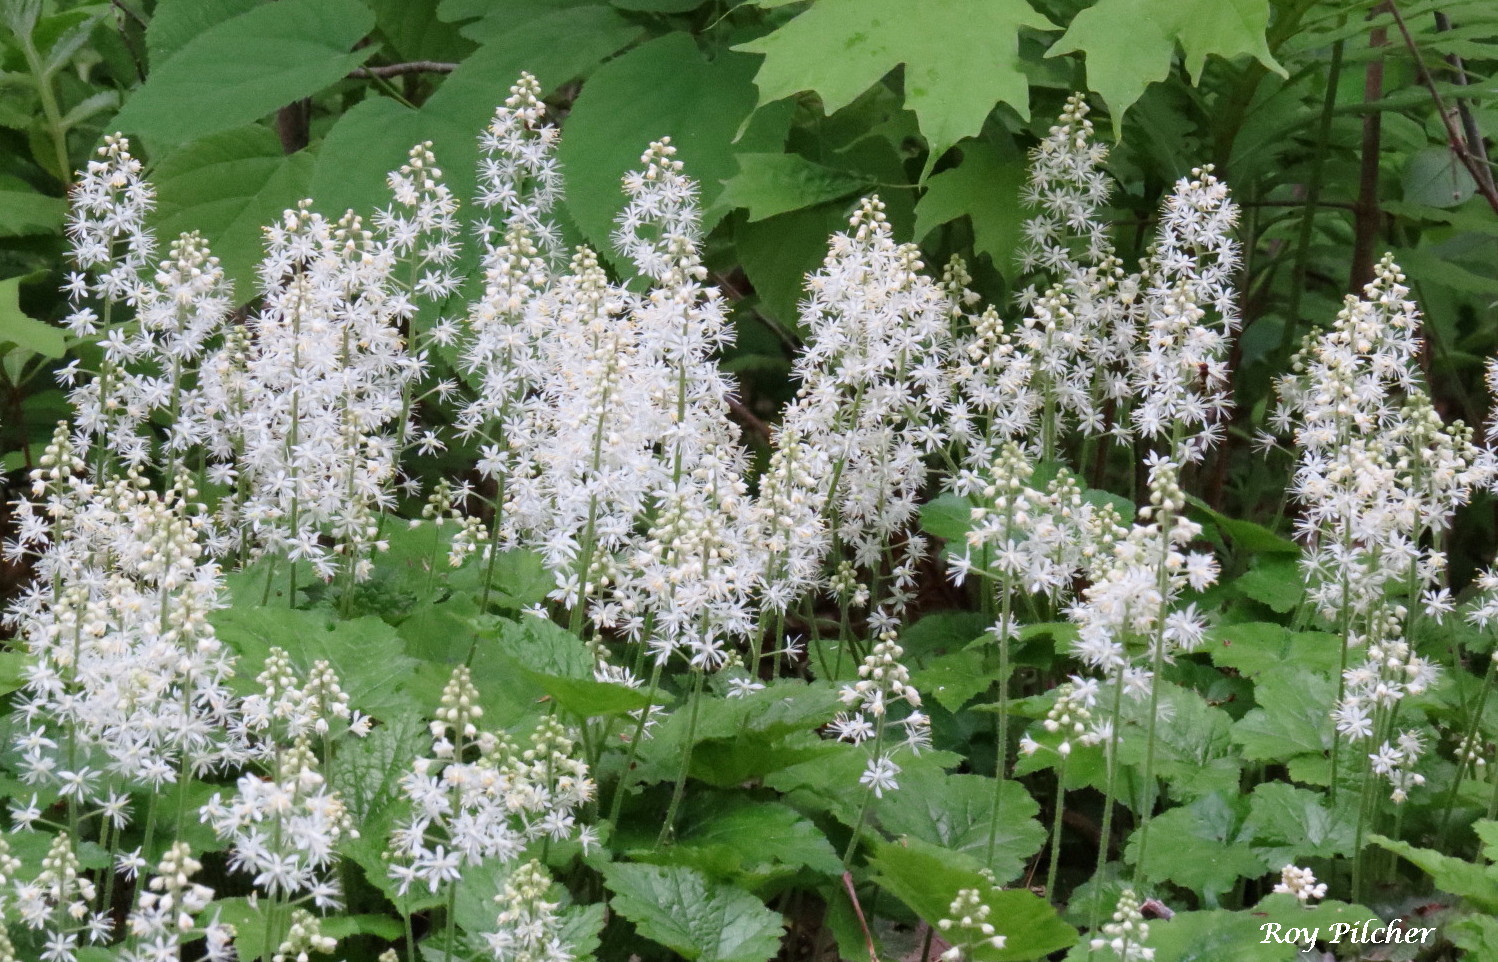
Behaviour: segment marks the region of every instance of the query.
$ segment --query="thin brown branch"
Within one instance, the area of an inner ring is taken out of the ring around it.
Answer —
[[[1429,92],[1447,133],[1448,144],[1454,156],[1466,168],[1476,184],[1478,193],[1482,195],[1494,212],[1498,214],[1498,190],[1486,169],[1486,158],[1479,159],[1474,153],[1474,148],[1458,126],[1457,120],[1458,112],[1447,108],[1434,79],[1425,65],[1421,52],[1394,0],[1388,0],[1384,5],[1390,12],[1414,61],[1419,79]]]
[[[874,941],[856,893],[852,877],[850,872],[845,871],[842,877],[844,885],[851,902],[866,941],[867,950],[869,954],[870,962],[879,962],[878,956]]]
[[[772,434],[771,427],[752,412],[742,401],[730,395],[727,399],[730,414],[744,429],[758,436],[764,444],[768,446],[771,440]]]
[[[455,63],[431,61],[414,61],[404,63],[356,68],[347,75],[351,79],[362,79],[385,78],[421,73],[451,73],[459,66]]]

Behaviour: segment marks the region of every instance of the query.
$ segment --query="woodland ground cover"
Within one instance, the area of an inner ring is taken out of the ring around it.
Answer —
[[[1156,2],[858,2],[189,0],[100,4],[7,0],[0,67],[0,348],[8,497],[6,639],[0,647],[0,960],[366,960],[1228,959],[1498,957],[1498,721],[1493,503],[1498,201],[1485,144],[1498,17],[1485,3]]]

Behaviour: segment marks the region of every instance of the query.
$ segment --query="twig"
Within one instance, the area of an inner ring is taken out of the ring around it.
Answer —
[[[767,446],[770,442],[772,435],[771,428],[736,397],[731,396],[727,398],[730,414],[743,428],[759,437]]]
[[[1453,115],[1454,111],[1448,110],[1431,74],[1426,67],[1419,49],[1394,1],[1388,0],[1384,5],[1391,14],[1415,63],[1419,79],[1429,92],[1447,132],[1448,144],[1453,154],[1470,173],[1480,193],[1494,211],[1498,214],[1498,191],[1487,169],[1486,157],[1474,156],[1474,147],[1458,127]],[[1482,140],[1478,137],[1475,142],[1480,145]]]
[[[842,876],[844,885],[865,938],[870,962],[879,962],[877,952],[873,938],[857,896],[852,878],[851,872],[845,871]]]
[[[414,61],[405,63],[356,68],[347,75],[352,79],[364,79],[385,78],[420,73],[451,73],[459,66],[455,63],[431,61]]]

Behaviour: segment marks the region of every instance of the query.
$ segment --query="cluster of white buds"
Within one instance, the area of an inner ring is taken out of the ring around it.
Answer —
[[[228,962],[236,957],[231,945],[235,934],[233,926],[215,921],[206,926],[199,926],[198,919],[213,899],[214,890],[191,880],[203,867],[192,855],[190,846],[182,841],[172,842],[164,854],[155,874],[139,894],[136,907],[129,916],[126,925],[130,938],[128,946],[120,957],[121,962],[155,962],[162,959],[178,959],[186,944],[203,938],[206,952],[201,958],[207,962]]]
[[[1324,883],[1319,883],[1311,870],[1307,868],[1300,868],[1292,864],[1286,864],[1281,870],[1281,881],[1274,886],[1273,892],[1279,894],[1291,894],[1303,903],[1311,900],[1325,898],[1328,886]]]
[[[904,651],[898,644],[892,622],[887,615],[877,611],[870,624],[877,627],[878,640],[859,668],[859,681],[842,687],[839,698],[854,711],[840,714],[828,727],[840,739],[857,744],[872,739],[873,747],[860,782],[881,798],[884,791],[898,789],[896,778],[901,770],[885,746],[888,725],[893,724],[904,730],[900,745],[917,753],[930,744],[930,719],[919,710],[921,703],[919,692],[911,685],[909,672],[901,662]],[[903,718],[892,721],[887,713],[892,703],[904,702],[913,710]]]
[[[543,838],[559,841],[577,836],[586,847],[595,840],[590,829],[576,827],[576,810],[593,799],[596,787],[570,733],[554,719],[542,720],[532,734],[529,746],[523,749],[495,734],[479,730],[475,722],[482,714],[466,668],[458,667],[445,691],[441,708],[431,726],[434,739],[432,757],[417,758],[401,780],[401,792],[412,805],[412,814],[392,832],[389,874],[403,895],[414,885],[424,885],[431,893],[459,879],[463,868],[490,858],[506,862],[515,861],[531,841]]]
[[[259,689],[242,700],[241,707],[245,727],[250,731],[263,735],[273,742],[287,743],[303,737],[330,735],[333,720],[347,722],[347,730],[361,736],[367,734],[370,720],[360,713],[351,710],[348,697],[330,664],[322,659],[314,663],[304,683],[288,652],[277,645],[269,650],[262,672],[255,678]],[[272,749],[266,748],[261,754],[272,754]]]
[[[310,962],[311,953],[332,954],[337,948],[337,940],[321,933],[321,919],[302,908],[293,910],[286,935],[272,956],[272,962]]]
[[[1134,890],[1126,888],[1121,893],[1111,921],[1103,924],[1101,928],[1102,934],[1091,939],[1090,947],[1093,951],[1108,950],[1121,962],[1148,962],[1154,958],[1155,950],[1144,945],[1149,936],[1150,927],[1144,919],[1141,902]]]
[[[954,444],[963,452],[960,461],[979,470],[993,459],[995,446],[1005,440],[1021,440],[1031,435],[1043,401],[1034,385],[1036,361],[1013,334],[1006,332],[997,311],[991,305],[970,320],[970,330],[958,336],[953,358],[954,395],[946,411],[946,429]]]
[[[496,962],[571,962],[574,956],[562,937],[563,919],[556,913],[561,903],[547,899],[554,882],[540,861],[532,860],[517,868],[507,879],[501,892],[493,899],[501,908],[496,920],[497,930],[483,934],[484,941]]]
[[[53,836],[48,852],[41,862],[41,870],[32,881],[24,882],[18,879],[13,882],[13,896],[5,918],[16,918],[29,929],[45,931],[44,960],[63,962],[75,959],[81,936],[91,943],[103,943],[111,932],[112,922],[107,911],[94,912],[91,905],[98,895],[93,881],[84,873],[69,832],[60,832]]]
[[[1096,722],[1092,710],[1096,705],[1101,684],[1095,679],[1088,679],[1073,675],[1069,682],[1058,686],[1056,699],[1041,724],[1045,732],[1060,739],[1054,746],[1054,751],[1064,758],[1071,754],[1074,743],[1086,746],[1098,744],[1107,739],[1109,722]],[[1028,734],[1021,738],[1020,749],[1023,754],[1032,755],[1044,746]]]
[[[792,427],[778,431],[768,466],[759,479],[759,497],[756,503],[757,532],[767,559],[761,581],[761,604],[767,611],[784,612],[799,598],[819,586],[822,560],[828,551],[828,536],[824,517],[826,493],[820,480],[831,470],[826,451],[820,445],[809,443]]]
[[[1007,937],[997,933],[996,927],[988,921],[992,907],[984,903],[982,893],[977,889],[960,889],[948,908],[948,916],[939,919],[937,926],[943,937],[951,946],[940,955],[941,962],[960,962],[971,957],[969,953],[973,948],[984,947],[997,950],[1005,947]]]

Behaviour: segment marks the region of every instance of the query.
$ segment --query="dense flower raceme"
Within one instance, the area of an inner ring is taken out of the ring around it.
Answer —
[[[843,863],[852,865],[872,806],[900,788],[933,736],[914,659],[900,643],[931,553],[920,510],[936,491],[961,529],[942,562],[956,583],[974,582],[1001,665],[990,862],[1008,773],[1011,651],[1033,621],[1066,632],[1077,665],[1019,744],[1029,763],[1064,764],[1080,748],[1104,747],[1109,806],[1118,795],[1123,698],[1148,707],[1141,745],[1173,705],[1161,675],[1207,636],[1201,597],[1219,577],[1184,489],[1192,466],[1223,433],[1229,345],[1237,329],[1235,205],[1209,167],[1175,184],[1148,256],[1130,273],[1111,243],[1106,155],[1077,96],[1034,153],[1021,265],[1026,287],[1013,320],[981,303],[960,260],[934,278],[914,245],[900,243],[878,197],[860,199],[807,283],[795,396],[772,432],[759,472],[729,413],[734,386],[716,362],[734,336],[726,296],[708,281],[698,187],[669,139],[651,144],[625,178],[611,257],[586,247],[564,252],[554,215],[564,182],[539,83],[522,76],[481,136],[474,235],[461,239],[459,208],[427,143],[390,175],[391,202],[369,216],[326,216],[304,201],[267,228],[257,303],[240,318],[222,268],[196,233],[159,245],[145,223],[154,197],[124,139],[109,137],[75,192],[70,330],[103,346],[98,370],[62,369],[76,412],[40,458],[8,552],[38,574],[8,614],[29,655],[13,749],[33,798],[11,814],[23,828],[65,820],[39,871],[0,848],[0,904],[52,962],[72,962],[83,945],[118,941],[124,962],[192,953],[227,959],[236,933],[219,920],[182,826],[198,821],[227,848],[226,866],[263,906],[265,957],[300,959],[335,947],[316,913],[342,909],[351,853],[393,901],[437,905],[430,948],[508,960],[572,958],[558,848],[593,849],[602,834],[596,780],[615,778],[614,816],[628,797],[669,698],[689,688],[673,730],[685,756],[663,839],[671,834],[702,705],[716,689],[749,705],[786,668],[842,682],[824,734],[858,745],[860,812]],[[1274,421],[1299,452],[1295,483],[1311,617],[1340,632],[1350,655],[1332,716],[1363,787],[1383,778],[1400,802],[1424,782],[1417,762],[1433,748],[1398,710],[1438,679],[1415,630],[1452,612],[1441,545],[1456,510],[1494,481],[1494,461],[1469,428],[1441,420],[1417,370],[1418,318],[1396,266],[1386,259],[1372,285],[1298,355]],[[405,470],[448,446],[477,452],[471,475],[437,482],[426,515],[460,524],[433,552],[479,578],[470,624],[422,746],[400,737],[422,723],[363,705],[332,662],[278,647],[238,662],[214,626],[231,569],[251,567],[264,596],[350,605],[385,545],[398,490],[424,495]],[[478,678],[500,563],[539,563],[547,602],[524,615],[568,624],[584,664],[575,674],[640,694],[625,710],[581,718],[565,696],[503,729],[486,719]],[[963,887],[940,920],[950,960],[1005,946],[984,888]],[[366,839],[342,764],[391,749],[387,819]],[[1111,921],[1096,919],[1091,947],[1123,959],[1150,959],[1141,898],[1125,889]],[[1145,450],[1143,507],[1087,488],[1128,443]],[[94,841],[115,849],[118,877],[138,879],[122,931],[108,909],[116,876],[83,868]],[[456,908],[464,877],[501,866],[494,914]],[[457,252],[472,242],[482,282],[459,315],[444,316],[461,286]],[[1309,870],[1286,866],[1279,886],[1304,902],[1326,894]],[[175,800],[141,818],[143,795],[184,798],[201,781],[206,805]],[[1458,733],[1461,763],[1475,769],[1483,744],[1476,728]],[[1134,780],[1146,800],[1156,791],[1152,750]],[[333,584],[301,597],[297,570]],[[805,645],[782,637],[793,619],[816,637]],[[1488,599],[1467,612],[1478,624],[1498,617]],[[13,933],[0,923],[0,962]]]

